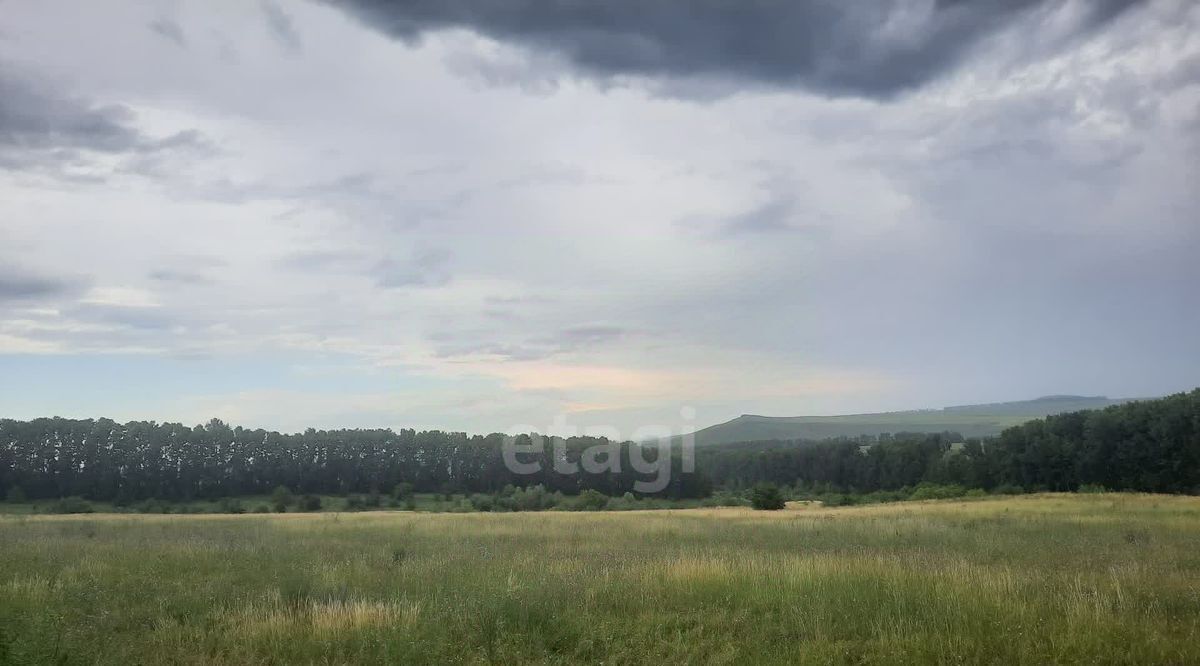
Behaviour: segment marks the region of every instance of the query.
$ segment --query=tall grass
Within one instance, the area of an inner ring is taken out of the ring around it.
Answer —
[[[465,514],[379,513],[351,514],[10,516],[0,519],[0,654],[17,663],[737,663],[1200,663],[1200,498],[1097,494],[1030,496],[962,502],[934,502],[756,512],[740,508],[608,513]]]

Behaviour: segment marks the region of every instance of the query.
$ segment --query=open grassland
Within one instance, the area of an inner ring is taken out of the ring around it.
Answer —
[[[671,663],[1200,663],[1200,498],[1100,494],[1026,496],[962,502],[909,503],[832,509],[806,506],[773,513],[736,509],[602,513],[441,514],[396,512],[355,514],[0,516],[0,659],[20,663]]]

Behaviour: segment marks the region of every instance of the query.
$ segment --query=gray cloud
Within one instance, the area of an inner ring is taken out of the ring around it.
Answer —
[[[795,201],[789,197],[784,197],[775,199],[745,213],[733,217],[722,224],[720,231],[721,235],[733,235],[771,233],[795,231],[797,227],[794,220],[797,214]]]
[[[161,282],[186,285],[207,284],[212,282],[211,278],[198,272],[173,269],[160,269],[149,272],[148,276],[150,279]]]
[[[685,3],[650,3],[639,0],[617,0],[602,3],[558,2],[554,0],[411,0],[391,3],[385,0],[350,0],[333,6],[348,7],[367,24],[398,38],[414,41],[427,31],[460,27],[566,58],[587,72],[603,76],[636,75],[678,77],[712,77],[807,88],[823,93],[887,97],[922,85],[957,65],[983,39],[1029,14],[1062,6],[1053,0],[939,0],[927,11],[915,3],[899,0],[878,3],[856,2],[796,2],[703,0]],[[1138,0],[1098,0],[1085,4],[1086,13],[1075,27],[1079,33],[1088,32],[1118,15]]]
[[[211,149],[198,131],[187,130],[162,138],[147,136],[134,125],[135,113],[126,106],[118,104],[99,104],[55,89],[26,77],[15,76],[5,65],[0,65],[0,168],[14,170],[48,170],[61,173],[64,166],[91,166],[90,153],[128,156],[132,159],[122,169],[147,175],[165,171],[161,163],[165,154],[178,150]],[[69,174],[70,179],[102,179],[99,175]]]
[[[282,268],[303,272],[327,272],[366,275],[379,287],[386,288],[415,287],[442,287],[450,281],[449,263],[452,257],[450,251],[440,248],[430,248],[415,251],[406,259],[393,255],[380,257],[380,253],[354,249],[321,249],[292,252],[278,259],[275,263]]]
[[[0,267],[0,302],[38,299],[68,294],[76,289],[77,285],[74,281],[59,278],[52,278],[16,270],[10,267]]]
[[[377,286],[388,288],[420,286],[441,287],[450,281],[448,266],[451,256],[449,251],[442,249],[432,249],[416,253],[409,262],[392,258],[383,259],[374,266],[373,271]]]
[[[262,0],[261,6],[266,18],[268,27],[275,38],[288,52],[295,54],[300,53],[303,49],[303,44],[298,33],[295,28],[292,18],[277,4],[271,0]]]
[[[66,310],[64,314],[73,320],[98,323],[140,331],[159,331],[169,328],[176,323],[175,317],[160,308],[140,307],[90,303],[81,303]]]
[[[438,342],[436,353],[441,359],[472,355],[492,356],[509,361],[525,361],[540,360],[567,353],[585,350],[617,342],[631,335],[631,331],[623,327],[604,324],[588,324],[564,328],[545,335],[538,335],[516,343],[498,342],[480,339],[495,335],[496,331],[462,331],[454,333],[445,332],[430,337]]]
[[[688,217],[676,223],[685,232],[716,240],[784,234],[802,233],[810,239],[821,239],[828,236],[829,216],[821,210],[804,204],[786,184],[776,183],[768,185],[771,190],[763,203],[726,217],[710,216]]]
[[[122,152],[134,149],[143,144],[143,138],[130,124],[134,115],[129,108],[119,105],[97,105],[81,99],[63,95],[27,80],[2,73],[5,69],[0,67],[0,155],[16,150],[81,149],[103,152]]]
[[[324,270],[347,271],[358,270],[368,259],[363,253],[350,250],[309,250],[290,253],[278,260],[277,264],[284,268],[303,271],[320,271]]]
[[[164,18],[159,18],[150,22],[147,27],[153,32],[173,42],[180,47],[186,47],[187,41],[182,28],[178,23],[170,19]]]

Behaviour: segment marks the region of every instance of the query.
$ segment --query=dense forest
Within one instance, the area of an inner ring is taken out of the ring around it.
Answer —
[[[572,495],[590,489],[612,496],[638,490],[637,481],[648,483],[664,475],[670,482],[657,494],[671,498],[706,497],[712,490],[703,476],[684,472],[679,456],[660,463],[669,469],[638,472],[631,456],[646,470],[650,463],[657,467],[656,450],[586,436],[554,441],[542,437],[538,453],[519,453],[518,462],[540,468],[536,473],[517,474],[509,469],[503,458],[504,435],[474,436],[454,432],[399,430],[311,430],[295,435],[229,426],[217,419],[196,427],[148,422],[117,423],[109,419],[89,420],[52,418],[29,421],[0,420],[0,492],[19,486],[29,499],[77,496],[106,501],[144,499],[191,500],[266,493],[281,485],[301,493],[334,494],[388,492],[399,483],[411,484],[416,492],[459,493],[496,493],[508,485],[519,487],[540,485],[548,491]],[[595,445],[611,447],[621,458],[616,472],[557,471],[565,466],[578,468],[582,452]],[[528,435],[515,438],[520,447],[534,444]]]
[[[716,486],[736,489],[764,481],[805,488],[818,487],[838,492],[868,492],[899,489],[923,483],[952,484],[989,490],[1005,485],[1030,490],[1071,491],[1083,486],[1165,493],[1200,493],[1200,389],[1155,400],[1132,402],[1099,410],[1079,411],[1037,419],[1007,429],[997,438],[962,440],[957,434],[923,435],[912,434],[814,442],[754,442],[699,449],[696,468],[706,474]]]
[[[590,489],[612,496],[638,490],[637,483],[669,472],[669,482],[657,495],[675,498],[705,497],[715,488],[737,491],[765,481],[784,486],[854,493],[895,490],[924,483],[951,484],[988,490],[1004,487],[1066,491],[1088,485],[1120,490],[1180,493],[1200,493],[1200,391],[1038,419],[1006,430],[998,438],[964,440],[956,434],[901,434],[838,440],[753,442],[706,447],[696,451],[695,470],[687,473],[677,451],[666,470],[646,471],[657,449],[593,438],[570,438],[556,450],[549,442],[536,453],[523,454],[522,463],[538,462],[538,472],[518,475],[503,459],[504,435],[473,436],[438,431],[340,430],[287,434],[229,426],[215,419],[204,426],[53,418],[28,421],[0,420],[0,493],[19,488],[29,498],[80,496],[96,500],[145,499],[187,500],[266,493],[281,485],[303,493],[337,494],[384,491],[406,482],[418,492],[497,493],[507,486],[536,486],[571,495]],[[579,463],[582,452],[599,444],[619,455],[618,469],[598,472],[556,470],[555,462]]]

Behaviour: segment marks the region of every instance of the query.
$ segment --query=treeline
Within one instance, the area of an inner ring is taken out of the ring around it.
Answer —
[[[526,435],[515,440],[519,454],[506,456],[505,435],[474,436],[439,431],[339,430],[287,434],[229,426],[216,419],[203,426],[52,418],[29,421],[0,420],[0,492],[38,499],[78,496],[101,501],[133,501],[150,498],[183,501],[269,493],[281,485],[301,494],[387,493],[401,483],[419,493],[498,495],[507,488],[539,488],[571,497],[590,490],[614,498],[628,493],[678,499],[708,497],[715,488],[738,494],[763,481],[789,487],[797,494],[887,492],[933,484],[971,489],[1076,490],[1082,486],[1167,493],[1200,493],[1200,389],[1165,398],[1038,419],[1005,431],[998,438],[965,440],[955,433],[914,434],[819,441],[755,442],[698,448],[694,469],[688,473],[678,450],[660,460],[658,448],[585,437],[572,438],[555,447],[548,439],[538,446]],[[588,465],[586,451],[609,450],[604,470]]]
[[[149,498],[182,501],[268,493],[282,485],[298,493],[341,495],[390,491],[399,484],[410,484],[416,492],[495,494],[508,486],[541,488],[571,496],[590,489],[612,497],[638,491],[659,477],[667,483],[653,495],[674,498],[705,497],[712,489],[703,475],[684,472],[679,457],[658,461],[656,448],[645,451],[635,445],[587,437],[569,438],[558,449],[546,438],[538,451],[516,455],[525,473],[512,472],[504,459],[505,435],[472,436],[453,432],[401,430],[313,430],[292,434],[230,426],[216,419],[203,426],[147,422],[117,423],[111,420],[47,418],[28,421],[0,420],[0,494],[18,487],[29,500],[76,496],[103,501],[133,501]],[[614,470],[591,472],[579,468],[581,452],[593,446],[610,447],[619,461]],[[518,451],[533,444],[528,435],[516,439]]]
[[[924,483],[984,489],[1015,488],[1026,490],[1074,491],[1084,486],[1120,490],[1172,493],[1200,493],[1200,389],[1162,399],[1129,403],[1100,410],[1075,412],[1034,420],[1006,430],[998,438],[964,440],[955,433],[924,435],[914,434],[817,442],[752,442],[701,449],[697,454],[697,466],[719,488],[742,489],[764,481],[807,491],[815,488],[823,492],[864,493],[912,488]]]

